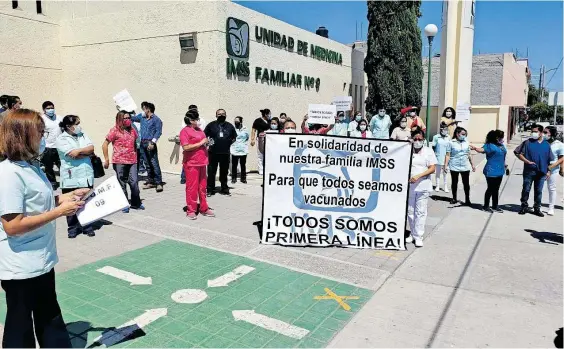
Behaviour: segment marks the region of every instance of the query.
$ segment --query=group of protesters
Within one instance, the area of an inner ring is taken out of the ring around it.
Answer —
[[[76,214],[94,185],[95,146],[82,128],[80,116],[74,115],[61,116],[55,112],[55,103],[46,100],[42,105],[42,113],[22,108],[23,102],[18,96],[0,96],[0,280],[6,296],[7,310],[3,342],[4,347],[35,347],[34,331],[41,347],[71,347],[56,296],[54,266],[58,261],[55,239],[55,220],[66,216],[69,239],[80,235],[95,236],[93,226],[81,226]],[[450,172],[452,196],[451,204],[457,203],[458,179],[462,180],[465,196],[464,205],[470,205],[470,172],[476,170],[470,150],[486,154],[486,163],[483,171],[487,182],[482,209],[488,212],[502,212],[498,200],[501,180],[507,173],[505,136],[502,130],[490,130],[482,146],[471,145],[468,140],[468,131],[458,123],[454,108],[446,108],[442,115],[439,131],[428,144],[425,124],[414,107],[402,109],[400,117],[392,120],[383,106],[369,120],[356,111],[337,113],[334,125],[311,124],[307,114],[298,123],[284,113],[274,118],[269,109],[262,109],[249,130],[244,124],[243,117],[237,116],[230,122],[224,109],[217,109],[214,121],[206,123],[201,119],[196,105],[190,105],[183,119],[183,125],[176,140],[182,148],[182,182],[185,186],[187,218],[215,217],[206,198],[216,193],[215,178],[219,169],[220,194],[229,195],[228,173],[231,166],[231,183],[246,182],[246,160],[250,146],[256,145],[259,175],[264,173],[265,140],[268,133],[295,133],[343,136],[370,139],[409,141],[413,144],[408,201],[408,220],[411,233],[406,240],[422,248],[428,201],[432,190],[449,192],[446,174]],[[155,189],[158,194],[164,190],[157,145],[162,134],[162,121],[155,113],[155,104],[143,101],[140,112],[119,109],[102,145],[103,167],[108,169],[110,165],[109,146],[113,147],[111,163],[125,195],[130,187],[130,207],[122,211],[145,210],[139,191],[139,175],[146,176],[145,189]],[[525,163],[520,214],[532,213],[542,217],[541,205],[544,182],[548,179],[549,199],[548,215],[553,215],[556,198],[556,173],[563,174],[564,145],[557,138],[557,128],[533,125],[530,137],[514,150],[517,157]],[[532,186],[535,190],[533,211],[528,208],[528,198]],[[59,186],[62,194],[54,195],[54,190]],[[59,181],[53,168],[58,167]],[[431,179],[435,173],[435,188]]]

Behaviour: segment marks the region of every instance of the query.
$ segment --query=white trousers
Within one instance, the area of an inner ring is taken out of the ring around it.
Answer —
[[[443,177],[443,184],[444,184],[443,188],[447,189],[447,173],[444,173],[443,171],[444,165],[435,165],[436,170],[435,171],[435,184],[438,188],[439,186],[439,185],[441,174]]]
[[[260,151],[257,144],[257,149],[258,171],[259,175],[263,175],[264,167],[264,154],[260,152]]]
[[[416,239],[422,239],[424,234],[426,218],[427,218],[427,208],[429,195],[428,191],[415,192],[410,190],[408,200],[408,222],[410,226],[411,231],[411,235]]]
[[[556,201],[557,191],[557,187],[559,184],[559,182],[561,186],[560,180],[560,176],[557,171],[556,173],[552,173],[548,180],[547,181],[547,185],[549,196],[549,209],[554,209],[554,208]]]

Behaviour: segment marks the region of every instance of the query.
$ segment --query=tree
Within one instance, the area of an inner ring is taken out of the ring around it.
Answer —
[[[527,99],[527,104],[528,106],[532,106],[542,101],[541,94],[538,88],[534,85],[529,83],[528,87],[529,87]],[[544,98],[548,98],[548,92],[546,89],[542,88],[542,97]]]
[[[409,105],[420,106],[423,73],[421,55],[421,34],[416,22],[420,14],[420,1],[367,1],[368,12],[367,17],[369,22],[367,55],[365,61],[365,70],[368,78],[369,92],[366,102],[367,110],[371,112],[383,107],[387,109],[391,115],[397,115],[402,107]]]

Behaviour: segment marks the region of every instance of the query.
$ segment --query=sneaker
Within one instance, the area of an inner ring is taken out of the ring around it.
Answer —
[[[229,196],[230,194],[231,196],[229,188],[223,188],[225,189],[221,189],[220,194]]]
[[[406,242],[407,243],[411,243],[415,240],[414,239],[412,235],[409,235],[409,236],[405,238]]]
[[[533,212],[533,214],[539,217],[544,217],[544,215],[541,211],[540,208],[535,208]]]
[[[151,183],[145,183],[143,187],[144,190],[148,189],[152,189],[158,187],[155,184]]]
[[[524,214],[528,213],[529,209],[528,211],[528,207],[522,207],[518,213],[520,215],[526,215]]]
[[[549,208],[548,212],[546,213],[550,216],[553,216],[555,212],[554,213],[554,208]]]
[[[423,247],[423,240],[419,238],[413,240],[415,240],[415,246],[419,248],[422,247]]]
[[[466,206],[470,206],[468,207],[472,206],[472,205],[471,201],[467,200],[464,202],[465,207]]]
[[[196,220],[197,218],[196,214],[194,213],[188,213],[187,216],[188,219],[192,220]]]
[[[163,186],[160,184],[156,186],[156,192],[158,193],[163,192]]]
[[[488,213],[493,213],[493,210],[489,207],[485,207],[485,206],[481,209],[484,211]]]
[[[138,210],[145,210],[145,208],[143,204],[139,205],[141,206],[135,207],[131,207],[131,209]]]
[[[201,215],[205,217],[215,217],[215,216],[214,212],[210,209],[209,209],[206,211],[200,212]]]
[[[94,237],[95,235],[95,233],[92,229],[91,231],[85,232],[83,233],[89,237]]]
[[[241,183],[246,184],[247,184],[247,180],[245,179],[241,179]]]
[[[459,202],[455,199],[451,199],[450,202],[450,204],[456,204]]]
[[[450,192],[448,188],[448,187],[445,186],[444,191],[445,193],[449,193]]]
[[[493,208],[493,211],[499,213],[503,213],[504,211],[502,209],[498,208]]]
[[[123,211],[121,212],[125,213],[129,213],[130,212],[130,208],[125,208],[121,210]]]
[[[184,185],[182,184],[186,184],[186,180],[184,180],[186,179],[182,180],[181,179],[180,184]]]
[[[236,179],[232,179],[231,183],[233,184],[237,183],[237,180]]]
[[[215,191],[211,190],[208,190],[207,193],[207,197],[211,197],[211,196],[215,195]]]
[[[77,237],[80,233],[68,233],[68,237],[69,239],[73,239]]]
[[[436,185],[434,189],[434,191],[439,192],[440,190],[440,189],[439,185]]]

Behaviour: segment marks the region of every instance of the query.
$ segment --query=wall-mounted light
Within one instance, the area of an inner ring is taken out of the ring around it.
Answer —
[[[197,33],[195,32],[191,32],[193,33],[187,33],[179,34],[179,38],[180,46],[183,51],[196,50],[198,50],[197,37]]]

